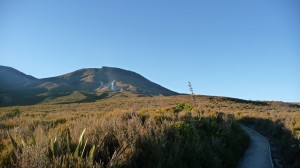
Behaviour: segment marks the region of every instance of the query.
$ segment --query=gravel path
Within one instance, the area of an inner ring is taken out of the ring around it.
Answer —
[[[238,168],[273,168],[273,165],[271,157],[270,148],[269,144],[266,138],[254,130],[248,127],[242,125],[242,129],[250,136],[250,142],[249,146],[239,164]]]

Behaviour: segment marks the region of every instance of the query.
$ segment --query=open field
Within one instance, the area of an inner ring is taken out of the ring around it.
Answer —
[[[174,165],[182,167],[192,167],[198,165],[205,167],[232,167],[236,165],[247,145],[247,136],[240,130],[235,118],[245,123],[251,124],[263,129],[268,137],[273,138],[281,152],[290,157],[285,159],[288,165],[296,165],[299,158],[300,114],[300,109],[299,105],[277,102],[260,102],[220,97],[198,96],[180,95],[182,96],[156,97],[113,98],[90,103],[58,104],[49,104],[0,108],[0,151],[0,164],[21,167],[30,167],[30,165],[45,166],[53,164],[58,167],[62,165],[72,167],[84,166],[113,167],[173,167]],[[86,128],[84,135],[80,143],[79,138]],[[11,139],[16,142],[17,153]]]

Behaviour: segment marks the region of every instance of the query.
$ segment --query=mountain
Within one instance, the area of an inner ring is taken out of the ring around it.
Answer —
[[[28,85],[36,81],[37,79],[29,75],[27,75],[13,68],[4,66],[0,66],[0,91],[4,91],[11,88],[16,88],[16,87]]]
[[[4,66],[0,66],[0,106],[21,105],[27,105],[39,103],[68,103],[94,101],[100,99],[113,97],[138,96],[156,96],[161,95],[166,96],[175,95],[179,94],[150,81],[142,76],[134,72],[118,68],[109,67],[95,68],[90,68],[82,69],[59,76],[47,78],[38,79],[29,75],[27,75],[13,68]]]

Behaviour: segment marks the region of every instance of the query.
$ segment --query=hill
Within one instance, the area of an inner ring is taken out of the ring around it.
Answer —
[[[3,92],[4,92],[13,88],[17,88],[17,87],[29,85],[37,81],[37,79],[29,75],[27,75],[13,68],[4,66],[0,66],[0,91]]]
[[[4,66],[0,66],[0,106],[21,105],[28,105],[40,103],[64,103],[87,102],[94,101],[100,99],[112,97],[145,96],[157,96],[161,95],[165,96],[176,95],[179,93],[174,92],[159,85],[134,72],[118,68],[109,67],[81,69],[70,73],[54,77],[39,79],[23,73],[13,68]]]

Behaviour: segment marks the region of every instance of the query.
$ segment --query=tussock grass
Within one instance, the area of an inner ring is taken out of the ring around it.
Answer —
[[[191,100],[190,96],[173,96],[171,97],[157,97],[119,98],[90,103],[23,106],[18,107],[20,114],[0,120],[0,163],[9,167],[110,167],[234,167],[238,161],[247,145],[248,139],[235,120],[253,116],[260,118],[267,118],[273,121],[280,118],[286,129],[290,130],[297,129],[300,123],[296,117],[300,110],[296,107],[292,107],[272,102],[259,102],[245,101],[227,98],[195,96],[195,100]],[[12,111],[15,107],[0,108],[0,116],[4,116]],[[20,150],[16,150],[11,140],[13,138],[16,143]],[[300,134],[295,130],[292,138]],[[11,139],[7,131],[10,131]]]
[[[54,166],[55,167],[151,167],[234,167],[247,146],[248,138],[239,128],[237,124],[228,121],[222,117],[213,116],[202,118],[195,116],[191,116],[179,119],[176,113],[165,115],[161,114],[155,116],[136,113],[123,113],[122,115],[113,117],[109,115],[98,119],[86,118],[85,127],[78,137],[69,132],[81,130],[81,125],[68,127],[60,125],[55,134],[55,139],[50,135],[50,141],[44,140],[48,137],[38,137],[33,139],[45,139],[30,141],[29,137],[24,136],[19,133],[7,133],[15,149],[14,156],[15,158],[11,164],[17,167],[30,167],[33,165],[44,167]],[[34,137],[39,135],[34,131]]]

